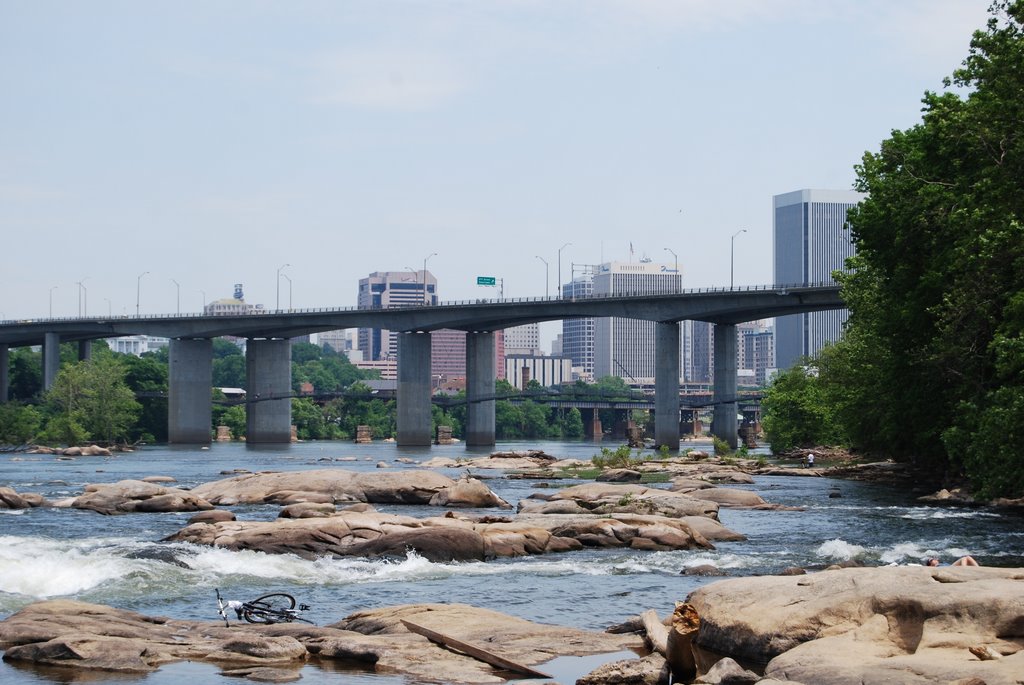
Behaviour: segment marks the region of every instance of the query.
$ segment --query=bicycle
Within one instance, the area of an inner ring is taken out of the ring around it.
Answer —
[[[218,609],[218,613],[225,621],[225,626],[230,626],[227,613],[229,609],[234,611],[238,620],[244,620],[249,623],[258,624],[264,624],[287,623],[297,621],[312,624],[314,622],[299,616],[300,612],[310,611],[310,605],[300,603],[296,609],[296,600],[292,595],[285,593],[270,593],[259,597],[251,601],[243,602],[235,600],[224,601],[217,587],[216,594]]]

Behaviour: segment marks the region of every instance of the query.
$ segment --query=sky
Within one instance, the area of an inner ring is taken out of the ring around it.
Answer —
[[[374,271],[430,270],[443,300],[497,297],[499,290],[476,285],[477,275],[501,279],[506,297],[544,296],[583,264],[644,259],[680,266],[685,287],[728,286],[731,267],[737,286],[772,282],[772,196],[804,188],[852,189],[857,163],[891,134],[920,122],[922,94],[937,90],[967,55],[971,34],[985,25],[989,0],[294,0],[0,1],[0,319],[197,312],[242,282],[246,301],[273,309],[354,306],[359,279]]]

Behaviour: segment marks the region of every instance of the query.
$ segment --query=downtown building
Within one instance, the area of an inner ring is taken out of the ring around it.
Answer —
[[[634,385],[653,385],[655,376],[655,322],[615,317],[594,318],[594,378],[599,379],[606,376],[617,376]],[[648,295],[674,293],[682,291],[682,276],[673,265],[656,264],[649,260],[637,262],[611,262],[599,265],[593,276],[593,293],[595,297],[614,295]]]
[[[566,319],[562,320],[561,355],[570,358],[574,375],[588,382],[594,382],[594,318],[589,317]],[[561,285],[562,299],[586,298],[593,294],[593,277],[589,274],[573,277],[571,282]]]
[[[835,283],[832,272],[845,270],[845,260],[855,253],[847,227],[847,212],[864,198],[863,194],[852,191],[805,189],[774,196],[773,209],[773,274],[775,286]],[[801,358],[814,356],[828,343],[840,340],[849,310],[839,310],[798,314],[775,318],[775,354],[777,369],[788,369]]]
[[[368,277],[360,279],[357,303],[358,309],[385,309],[438,304],[436,278],[428,272],[398,271],[372,272]],[[397,358],[398,339],[396,333],[386,329],[360,328],[358,332],[358,349],[362,354],[363,361],[370,362]]]

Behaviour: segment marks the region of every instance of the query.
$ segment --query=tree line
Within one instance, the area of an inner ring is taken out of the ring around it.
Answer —
[[[60,369],[50,390],[43,391],[41,351],[21,347],[11,351],[9,372],[11,401],[0,405],[0,444],[17,445],[30,443],[75,444],[91,441],[110,443],[167,442],[168,351],[163,349],[138,356],[113,352],[106,345],[94,344],[90,360],[78,361],[76,344],[62,344]],[[292,343],[292,392],[299,396],[305,382],[312,385],[318,395],[338,394],[326,401],[300,396],[292,398],[292,419],[300,439],[354,439],[358,425],[368,426],[375,439],[392,438],[396,433],[396,400],[375,395],[364,382],[378,377],[378,372],[362,371],[330,347],[303,343]],[[533,380],[524,394],[502,379],[495,383],[497,439],[575,439],[584,436],[582,417],[578,409],[554,409],[539,401],[546,390]],[[224,424],[235,438],[245,438],[247,413],[243,402],[230,402],[218,388],[246,388],[245,356],[237,345],[225,339],[213,340],[212,380],[214,387],[211,431]],[[451,426],[455,438],[463,438],[466,419],[465,392],[452,396],[446,407],[432,406],[432,424]],[[620,378],[607,378],[594,385],[579,383],[572,387],[573,393],[628,398],[631,391]],[[514,405],[507,398],[522,395],[526,400]]]
[[[908,130],[896,131],[856,167],[856,188],[868,196],[848,217],[850,236],[857,250],[845,273],[837,274],[850,315],[843,339],[775,379],[764,400],[765,426],[774,450],[814,444],[843,444],[866,453],[913,461],[949,479],[965,478],[984,497],[1024,496],[1024,157],[1024,1],[994,2],[986,28],[973,35],[967,59],[945,80],[946,92],[924,94],[922,121]]]

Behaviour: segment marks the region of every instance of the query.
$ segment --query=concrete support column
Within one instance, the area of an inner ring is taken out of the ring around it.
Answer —
[[[42,364],[43,386],[44,391],[51,388],[59,371],[60,363],[60,338],[58,333],[48,332],[44,334],[44,340],[42,352]]]
[[[169,347],[168,439],[170,443],[195,444],[207,444],[211,441],[212,419],[212,401],[211,396],[213,347],[211,339],[188,340],[184,339],[170,339]]]
[[[78,342],[78,361],[89,361],[92,357],[92,340],[82,340]]]
[[[397,431],[397,443],[401,446],[429,446],[431,442],[432,425],[431,406],[431,334],[421,333],[398,333]]]
[[[466,337],[467,403],[467,421],[465,436],[467,446],[490,446],[495,444],[496,423],[494,394],[495,390],[495,334],[491,332],[469,332]]]
[[[726,441],[732,449],[736,449],[738,443],[737,420],[737,347],[736,326],[732,324],[715,324],[713,333],[714,341],[714,386],[713,391],[714,411],[711,431],[713,435]]]
[[[594,408],[588,409],[584,407],[581,411],[584,427],[585,437],[592,440],[599,441],[603,439],[603,430],[598,409]]]
[[[680,331],[679,324],[675,322],[665,323],[659,321],[656,325],[655,352],[656,359],[655,374],[655,447],[667,446],[671,451],[678,451],[680,443],[679,421],[680,415],[679,381],[680,375]]]
[[[247,443],[291,443],[291,350],[290,339],[248,339],[246,349],[247,383]]]
[[[9,346],[5,344],[0,344],[0,403],[6,403],[9,399]]]

